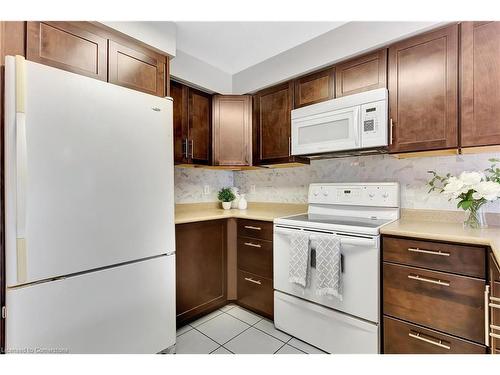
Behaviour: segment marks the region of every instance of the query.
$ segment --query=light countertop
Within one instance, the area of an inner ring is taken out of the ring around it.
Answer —
[[[465,229],[462,222],[444,222],[427,220],[423,217],[415,217],[415,214],[410,217],[403,217],[401,219],[385,226],[381,227],[381,234],[420,238],[424,239],[437,240],[468,244],[490,246],[497,262],[500,262],[500,226],[492,226],[482,229]]]
[[[211,203],[176,204],[175,209],[175,224],[180,224],[200,221],[204,221],[217,219],[236,218],[270,221],[272,222],[275,218],[307,212],[307,204],[264,203],[259,203],[249,202],[247,210],[232,209],[227,211],[221,208],[220,203],[210,202]]]

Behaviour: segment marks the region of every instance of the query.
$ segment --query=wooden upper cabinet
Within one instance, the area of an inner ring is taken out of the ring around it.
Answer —
[[[390,115],[393,126],[393,134],[390,152],[397,152],[420,151],[453,148],[458,147],[458,118],[457,114],[458,96],[457,78],[458,74],[458,25],[453,25],[435,31],[417,36],[397,43],[389,48],[389,93]]]
[[[336,66],[336,97],[340,97],[361,92],[380,88],[387,87],[387,48],[382,50],[359,57],[341,63]]]
[[[197,164],[211,164],[211,142],[212,144],[211,137],[212,128],[211,123],[212,117],[211,112],[212,106],[211,99],[211,95],[195,89],[189,88],[188,91],[188,118],[189,146],[190,162]]]
[[[173,100],[173,125],[174,147],[174,163],[187,163],[189,158],[188,151],[188,87],[175,81],[170,81],[170,94]]]
[[[142,91],[154,95],[161,96],[165,96],[165,90],[166,86],[165,81],[165,57],[150,50],[138,46],[135,48],[123,45],[113,40],[109,40],[109,82],[132,89]]]
[[[252,97],[248,95],[216,95],[212,98],[213,108],[213,157],[214,165],[241,166],[246,166],[251,164],[252,159],[251,155],[252,121]]]
[[[27,51],[26,55],[27,59],[36,62],[105,81],[107,80],[107,40],[93,32],[94,26],[84,22],[27,22]]]
[[[330,68],[301,77],[295,80],[295,92],[294,94],[295,108],[317,103],[334,98],[334,86],[335,68]]]
[[[290,156],[291,116],[291,111],[293,107],[294,91],[293,80],[261,91],[256,94],[254,98],[254,164],[261,164],[287,162]]]
[[[476,146],[496,145],[500,144],[500,22],[463,22],[461,26],[461,146],[465,147]]]

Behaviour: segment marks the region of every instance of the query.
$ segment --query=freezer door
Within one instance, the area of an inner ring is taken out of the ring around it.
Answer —
[[[160,257],[59,280],[8,290],[6,296],[7,315],[6,324],[6,351],[13,353],[156,353],[175,344],[175,255]]]
[[[10,58],[6,60],[6,113],[6,236],[7,286],[13,286],[171,252],[175,250],[174,229],[172,103],[170,99],[157,97],[28,61],[24,62],[24,74],[15,74],[21,67]],[[16,89],[18,102],[23,100],[24,106],[16,105]],[[24,123],[25,133],[19,131],[19,126]]]

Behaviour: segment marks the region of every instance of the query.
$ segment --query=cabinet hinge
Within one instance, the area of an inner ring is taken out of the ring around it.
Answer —
[[[2,319],[6,319],[7,312],[6,307],[7,306],[2,306],[1,313],[1,315]]]

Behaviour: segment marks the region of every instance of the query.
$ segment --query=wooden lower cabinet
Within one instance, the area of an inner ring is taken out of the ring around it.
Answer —
[[[237,302],[244,307],[254,311],[259,314],[267,317],[273,319],[274,311],[273,278],[273,223],[254,220],[239,219],[237,226]]]
[[[417,325],[405,322],[401,320],[392,318],[386,316],[383,321],[384,349],[384,353],[389,354],[485,354],[487,350],[486,346],[478,344],[433,330],[427,329]]]
[[[487,314],[485,303],[485,293],[487,289],[487,276],[486,272],[487,248],[466,245],[438,242],[422,239],[387,236],[383,236],[382,241],[383,267],[382,303],[383,309],[383,347],[385,353],[441,353],[487,353],[485,326]]]
[[[490,280],[490,295],[489,299],[490,315],[490,345],[492,354],[500,354],[500,267],[496,261],[492,252],[490,252],[489,258]]]
[[[256,312],[273,320],[274,309],[273,292],[273,283],[272,279],[265,278],[240,270],[238,272],[238,304]]]
[[[177,325],[181,326],[186,323],[210,312],[226,304],[227,286],[227,271],[226,220],[221,220],[207,221],[176,225],[176,299]]]

